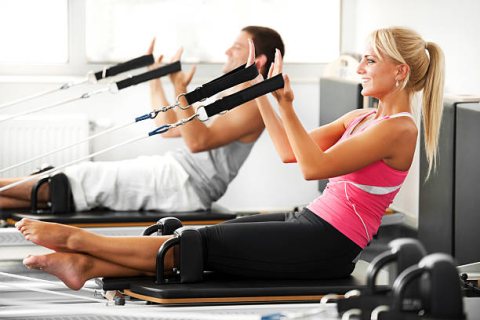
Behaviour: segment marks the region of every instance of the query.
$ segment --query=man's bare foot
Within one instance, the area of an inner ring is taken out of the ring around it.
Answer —
[[[90,257],[86,255],[75,253],[65,253],[54,253],[36,256],[27,256],[22,263],[30,269],[36,269],[53,275],[60,279],[68,287],[73,290],[78,290],[82,288],[85,283],[89,278],[87,272],[91,269],[92,265]]]
[[[65,225],[34,220],[24,218],[16,223],[15,227],[24,235],[25,239],[34,243],[40,245],[58,252],[70,252],[77,251],[74,244],[76,239],[82,231],[81,229]]]

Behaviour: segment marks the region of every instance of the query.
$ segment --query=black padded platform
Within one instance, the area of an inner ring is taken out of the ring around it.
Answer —
[[[296,303],[318,301],[325,295],[333,293],[342,295],[351,290],[365,288],[368,263],[360,260],[353,273],[350,277],[339,279],[317,280],[280,280],[256,279],[233,277],[211,272],[205,272],[203,282],[190,284],[167,284],[155,285],[155,277],[127,278],[109,278],[97,279],[97,283],[105,290],[118,290],[132,297],[161,304],[201,304],[272,303]],[[387,282],[377,283],[380,289],[386,289]]]
[[[184,225],[204,225],[215,224],[236,218],[235,214],[229,212],[225,209],[214,208],[206,211],[180,212],[175,212],[131,211],[106,211],[102,210],[70,213],[66,214],[50,215],[52,214],[45,215],[15,212],[10,214],[5,219],[7,223],[14,224],[23,218],[27,218],[49,222],[55,222],[80,227],[103,227],[126,226],[147,226],[156,223],[159,219],[167,217],[175,217],[181,220]]]

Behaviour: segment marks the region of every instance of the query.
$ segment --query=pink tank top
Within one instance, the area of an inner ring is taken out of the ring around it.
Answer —
[[[363,249],[372,240],[372,236],[376,234],[380,225],[383,215],[397,194],[409,171],[400,171],[390,167],[381,159],[357,171],[341,176],[330,178],[328,183],[322,195],[307,206],[308,209],[322,218],[358,245]],[[375,110],[358,117],[352,121],[343,135],[337,143],[350,137],[385,119],[402,116],[408,116],[414,119],[409,113],[405,112],[377,119],[358,131],[352,134],[353,129],[363,119],[376,112]]]

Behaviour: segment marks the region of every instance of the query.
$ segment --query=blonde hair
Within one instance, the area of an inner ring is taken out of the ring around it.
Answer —
[[[407,64],[410,69],[409,73],[402,82],[398,89],[406,89],[412,99],[415,92],[423,90],[422,118],[424,126],[425,146],[426,154],[429,165],[427,175],[427,180],[433,167],[435,171],[438,148],[438,139],[443,109],[443,100],[445,69],[445,61],[443,51],[437,44],[423,40],[421,36],[416,32],[410,29],[401,27],[391,27],[389,28],[376,30],[370,34],[369,40],[376,54],[381,58],[380,53],[386,55],[399,64]]]

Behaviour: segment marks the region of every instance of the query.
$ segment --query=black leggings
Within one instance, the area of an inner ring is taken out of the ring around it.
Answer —
[[[204,239],[205,269],[241,276],[267,278],[302,279],[317,279],[338,278],[350,275],[356,264],[352,261],[358,256],[362,249],[336,229],[308,209],[299,212],[285,213],[261,214],[237,219],[212,226],[199,229]]]

